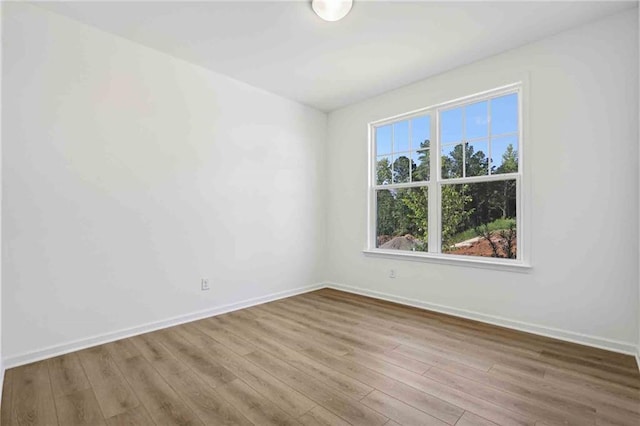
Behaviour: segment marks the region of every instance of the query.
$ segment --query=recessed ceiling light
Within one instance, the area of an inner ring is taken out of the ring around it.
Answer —
[[[321,18],[331,22],[340,20],[346,16],[352,8],[353,0],[312,0],[312,7],[315,13]]]

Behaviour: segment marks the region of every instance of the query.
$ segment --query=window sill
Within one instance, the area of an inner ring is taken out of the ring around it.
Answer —
[[[387,258],[392,259],[432,263],[488,269],[525,273],[530,272],[533,266],[522,261],[490,258],[482,258],[467,256],[446,255],[431,253],[389,250],[370,249],[366,249],[362,251],[365,256]]]

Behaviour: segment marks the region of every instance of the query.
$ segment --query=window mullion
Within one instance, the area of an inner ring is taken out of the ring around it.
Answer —
[[[462,106],[462,133],[461,131],[462,137],[461,143],[462,149],[462,173],[461,177],[465,178],[466,176],[466,120],[466,106]]]
[[[432,253],[440,253],[440,226],[439,222],[440,196],[439,184],[440,174],[440,157],[439,124],[439,113],[435,111],[431,118],[433,124],[431,127],[430,142],[430,173],[429,180],[430,180],[428,200],[428,251]]]
[[[412,155],[412,120],[408,120],[408,139],[409,137],[408,143],[409,151],[408,155],[409,161],[409,182],[413,182],[413,173],[412,166],[413,162]]]
[[[425,186],[429,186],[429,181],[418,181],[416,182],[410,182],[393,184],[381,185],[375,185],[372,187],[376,190],[382,190],[403,189],[421,187]]]
[[[394,167],[395,153],[394,154],[395,146],[395,127],[392,123],[391,128],[391,155],[390,153],[391,161],[391,184],[395,183]]]
[[[491,111],[492,101],[488,99],[487,104],[487,132],[488,140],[487,138],[488,145],[487,143],[488,156],[487,175],[490,176],[492,175],[492,166],[493,162],[492,153],[492,133],[491,129],[492,125],[491,119],[492,121]]]

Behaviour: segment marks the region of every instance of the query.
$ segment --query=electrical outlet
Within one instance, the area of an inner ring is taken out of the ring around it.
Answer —
[[[389,278],[396,278],[396,270],[394,269],[390,269],[389,272]]]
[[[202,278],[201,281],[201,290],[203,291],[210,290],[209,282],[208,278]]]

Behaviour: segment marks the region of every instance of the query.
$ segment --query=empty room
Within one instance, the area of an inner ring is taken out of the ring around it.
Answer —
[[[263,1],[1,1],[1,136],[0,426],[234,425],[640,426],[640,57],[638,1],[484,1],[269,0]]]

